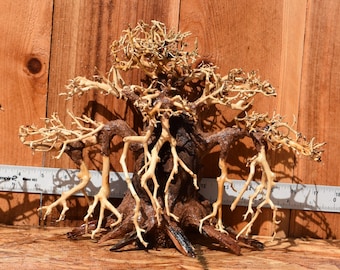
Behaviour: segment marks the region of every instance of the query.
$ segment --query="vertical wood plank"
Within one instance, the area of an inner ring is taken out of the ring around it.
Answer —
[[[0,98],[0,103],[4,110],[0,112],[0,164],[23,165],[34,165],[41,166],[42,162],[41,156],[32,154],[31,150],[21,144],[18,138],[19,125],[25,124],[38,123],[41,117],[45,117],[50,46],[53,2],[45,0],[29,1],[13,0],[15,1],[0,1],[0,31],[1,35],[0,52],[1,63],[0,68],[0,79],[1,83]],[[35,210],[39,203],[39,196],[30,194],[19,194],[8,192],[0,192],[0,223],[14,224],[12,223],[24,224],[31,220],[32,224],[37,224],[38,217]]]
[[[220,67],[219,71],[223,74],[232,68],[241,67],[246,71],[257,70],[263,79],[268,79],[278,91],[278,98],[260,98],[254,105],[254,110],[261,112],[278,113],[287,116],[287,121],[292,121],[294,115],[298,115],[300,81],[302,66],[306,5],[306,1],[198,1],[182,1],[181,12],[180,29],[192,31],[194,37],[198,37],[199,51],[203,59],[213,62]],[[274,170],[281,173],[277,174],[278,180],[285,182],[291,182],[294,177],[294,170],[295,162],[293,154],[285,151],[270,154],[271,162],[274,166]],[[241,157],[244,161],[254,153],[246,151],[247,142],[236,154],[238,158],[230,160],[231,178],[245,178],[248,172],[246,168],[241,172],[237,167],[243,164],[239,160],[241,151]],[[253,233],[268,235],[272,234],[271,211],[265,210],[258,222],[262,226],[253,229]],[[244,226],[241,215],[245,210],[241,208],[237,213],[226,212],[227,216],[226,221],[236,227]],[[279,229],[282,235],[287,235],[289,230],[290,210],[284,210],[279,213],[282,219]],[[207,170],[204,174],[209,177],[218,175],[218,171],[215,165],[215,170]],[[228,110],[222,110],[223,115],[228,115]],[[209,162],[208,168],[214,168]],[[208,158],[217,164],[216,160]]]
[[[100,121],[107,122],[113,119],[120,118],[126,120],[132,127],[139,128],[135,117],[124,100],[118,100],[111,96],[104,96],[95,92],[89,92],[80,98],[76,97],[68,101],[58,95],[66,90],[64,86],[68,80],[78,76],[84,76],[91,78],[97,70],[104,74],[108,71],[111,65],[110,54],[110,44],[122,35],[122,31],[130,25],[134,27],[140,19],[148,23],[153,19],[162,21],[172,28],[177,29],[179,14],[179,0],[173,1],[165,1],[149,0],[145,1],[129,0],[112,1],[106,0],[76,0],[72,1],[62,0],[55,0],[54,9],[52,44],[48,102],[48,115],[54,112],[58,112],[61,119],[66,123],[71,120],[66,116],[66,109],[78,116],[85,112],[90,114]],[[44,164],[49,167],[62,167],[69,168],[74,166],[68,157],[64,156],[59,160],[53,159],[51,154],[45,154]],[[114,142],[116,152],[112,152],[111,159],[112,170],[122,171],[119,161],[122,148],[121,138],[116,138]],[[100,155],[93,155],[87,159],[87,163],[91,169],[101,169]],[[140,77],[138,73],[134,73],[125,79],[127,83],[139,84]],[[69,212],[68,219],[79,219],[79,215]],[[128,158],[128,166],[132,172],[134,163],[132,158]],[[58,217],[57,211],[50,219],[52,220]],[[79,204],[83,205],[83,199],[76,199]],[[82,209],[85,214],[87,209]]]
[[[103,96],[95,92],[90,92],[79,99],[75,98],[66,102],[59,94],[65,91],[64,86],[68,80],[76,76],[83,76],[92,77],[97,70],[104,74],[110,69],[110,45],[113,40],[118,39],[129,25],[134,26],[140,19],[149,22],[153,19],[161,20],[177,29],[179,13],[179,1],[137,1],[133,0],[125,1],[75,1],[55,0],[50,77],[48,107],[48,115],[55,111],[59,112],[60,119],[66,119],[66,110],[71,110],[75,115],[80,115],[89,108],[98,120],[108,121],[117,118],[125,119],[129,124],[134,125],[134,117],[124,101],[118,100],[111,96]],[[52,167],[73,167],[68,157],[62,157],[60,161],[52,159],[48,153],[45,160],[46,165]],[[118,161],[121,152],[112,153],[113,168],[120,172],[121,169]],[[127,83],[138,83],[139,76],[135,74],[127,79]],[[91,167],[100,167],[97,161]],[[132,169],[132,160],[128,163]]]
[[[0,1],[0,31],[2,36],[2,40],[0,46],[0,56],[2,63],[0,67],[0,78],[1,82],[0,101],[4,111],[0,111],[0,164],[41,165],[41,158],[37,156],[33,156],[27,147],[23,147],[18,138],[18,134],[19,126],[26,123],[38,122],[40,118],[45,116],[48,72],[51,32],[52,8],[52,1]]]
[[[306,36],[304,52],[302,82],[300,97],[299,122],[299,128],[310,138],[315,135],[317,141],[323,141],[327,142],[322,163],[316,164],[303,158],[299,159],[297,173],[304,183],[339,186],[340,184],[339,173],[339,152],[340,146],[339,142],[340,122],[339,118],[340,110],[338,105],[340,101],[340,93],[339,89],[340,79],[340,30],[338,26],[340,22],[339,16],[340,8],[340,2],[335,0],[333,1],[309,1],[306,28]],[[292,236],[302,236],[306,235],[310,236],[327,238],[340,236],[339,221],[339,213],[334,214],[328,213],[293,211],[293,216],[291,222],[291,231]],[[334,196],[335,202],[340,207],[339,203],[340,199]]]
[[[192,42],[196,38],[198,39],[199,53],[204,61],[216,64],[219,68],[218,72],[224,74],[233,68],[241,68],[246,71],[257,70],[263,79],[269,78],[275,87],[278,85],[280,80],[280,74],[281,58],[280,60],[282,37],[281,39],[282,9],[282,1],[208,1],[194,0],[196,1],[182,1],[181,7],[180,28],[183,31],[189,31],[193,33],[192,38]],[[264,105],[260,107],[262,112],[273,111],[276,105],[277,99],[272,98],[258,104]],[[214,177],[219,172],[216,166],[206,166],[215,169],[203,174],[208,177]],[[234,164],[235,173],[229,177],[244,178],[244,172],[239,173],[237,168],[239,164]],[[226,109],[221,112],[229,121],[230,110]],[[246,151],[244,146],[242,152]],[[255,154],[253,152],[244,154]],[[216,159],[213,163],[217,164]],[[235,116],[233,112],[232,117]]]

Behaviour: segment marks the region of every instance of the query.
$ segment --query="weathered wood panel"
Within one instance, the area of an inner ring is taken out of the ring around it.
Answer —
[[[0,128],[1,132],[0,149],[0,159],[2,164],[41,165],[41,157],[31,155],[31,151],[27,148],[23,148],[18,142],[18,129],[21,124],[26,123],[38,122],[40,118],[45,116],[46,104],[48,71],[50,52],[50,45],[52,21],[52,1],[0,1],[0,31],[2,38],[0,46],[0,56],[1,60],[0,73],[1,86],[0,97],[0,103],[4,109],[0,115]]]
[[[299,129],[305,132],[308,137],[314,136],[319,140],[327,142],[323,159],[323,161],[319,164],[312,163],[305,159],[300,159],[297,168],[297,175],[303,183],[340,186],[339,169],[339,154],[340,146],[339,141],[340,123],[339,116],[340,110],[339,108],[340,96],[339,86],[340,82],[340,30],[338,26],[340,22],[339,14],[340,10],[340,2],[335,0],[333,1],[309,1],[308,6],[308,11],[306,19],[306,34],[304,51],[303,70],[301,81],[299,112]],[[293,236],[308,235],[314,235],[320,237],[340,237],[340,230],[339,226],[340,218],[339,214],[301,212],[302,211],[293,211],[294,218],[291,219],[291,231]],[[335,204],[339,206],[340,197],[335,195],[334,200]]]
[[[179,253],[175,248],[151,250],[147,252],[135,249],[133,245],[126,247],[126,252],[109,252],[110,244],[102,246],[87,238],[76,241],[67,240],[65,234],[70,228],[51,228],[41,229],[20,227],[0,227],[0,258],[2,269],[12,269],[13,265],[27,269],[123,269],[162,269],[177,270],[242,269],[294,269],[298,270],[313,269],[327,269],[331,270],[339,269],[340,244],[338,239],[331,241],[307,239],[287,239],[272,241],[268,238],[262,237],[256,237],[265,243],[266,247],[263,251],[252,251],[246,248],[242,248],[242,256],[236,256],[225,250],[217,249],[211,245],[207,247],[200,243],[194,244],[198,253],[196,258],[187,257]]]
[[[48,114],[61,111],[60,116],[67,124],[70,120],[64,112],[69,109],[76,115],[86,114],[104,122],[117,118],[125,120],[137,130],[140,120],[135,118],[126,102],[110,96],[104,96],[94,92],[87,94],[80,99],[76,98],[68,101],[58,95],[66,90],[64,86],[68,80],[76,76],[92,77],[97,71],[104,74],[108,71],[111,65],[110,54],[110,46],[112,41],[118,39],[122,33],[129,25],[134,26],[138,21],[143,20],[149,22],[153,19],[160,20],[172,27],[177,28],[177,24],[179,9],[179,1],[91,1],[63,1],[59,0],[54,2],[54,13],[51,60],[48,103]],[[53,153],[45,156],[45,165],[52,167],[75,167],[66,155],[59,160],[51,159]],[[118,151],[111,154],[111,165],[113,170],[121,171],[119,160],[122,148],[121,138],[115,138],[114,143]],[[100,149],[97,149],[97,153],[90,153],[92,157],[87,163],[91,169],[101,169],[101,163],[99,154]],[[134,73],[125,78],[127,82],[138,84],[139,74]],[[133,170],[133,160],[131,157],[128,161],[128,167]],[[84,205],[84,199],[76,199],[76,204]],[[48,219],[53,222],[58,216],[57,212]],[[82,220],[82,216],[74,215],[69,218]],[[82,213],[86,214],[86,208],[81,208]],[[44,204],[49,202],[44,200]]]
[[[77,76],[92,77],[97,71],[103,74],[109,71],[111,65],[110,54],[110,46],[112,41],[118,39],[122,33],[129,25],[134,26],[138,21],[143,20],[147,22],[154,19],[163,21],[171,27],[176,27],[179,14],[179,1],[108,1],[104,0],[88,1],[71,1],[55,0],[54,5],[54,12],[50,74],[48,104],[48,113],[61,112],[60,118],[67,118],[65,110],[71,110],[76,116],[84,113],[95,116],[97,120],[106,121],[118,118],[124,119],[133,126],[136,120],[125,102],[110,96],[104,96],[94,92],[87,94],[80,99],[76,98],[66,102],[59,94],[65,91],[64,85],[71,79]],[[47,154],[46,165],[54,167],[63,167],[73,166],[68,157],[62,157],[61,161],[51,159]],[[112,154],[112,165],[115,170],[120,171],[119,159],[121,151]],[[126,82],[138,83],[138,74],[133,74],[128,77]],[[95,161],[91,168],[100,168],[100,161]],[[130,168],[132,169],[132,160],[130,160]],[[116,143],[119,144],[119,138]]]
[[[274,98],[260,98],[255,103],[254,107],[255,111],[273,113],[274,111],[287,116],[287,121],[293,121],[293,115],[298,115],[299,91],[302,68],[303,48],[305,24],[306,1],[198,1],[182,1],[180,29],[190,30],[198,37],[200,52],[203,59],[217,64],[220,68],[220,72],[224,74],[230,69],[241,67],[246,71],[257,70],[263,79],[269,79],[273,86],[277,88],[278,96]],[[274,170],[279,172],[278,179],[284,182],[291,182],[294,175],[294,158],[291,152],[282,151],[271,155],[271,161],[274,166]],[[248,169],[240,163],[239,156],[240,150],[243,161],[250,157],[255,153],[247,151],[239,145],[235,153],[236,158],[230,158],[230,177],[245,179]],[[266,210],[261,216],[259,223],[261,224],[260,228],[254,227],[253,231],[261,234],[270,235],[273,229],[270,221],[272,213]],[[244,226],[241,215],[246,210],[242,209],[237,213],[228,213],[225,221],[234,223],[236,218],[239,222],[239,226]],[[288,222],[283,222],[277,230],[283,234],[288,234]],[[289,220],[290,211],[280,211],[279,215],[285,221]],[[206,171],[207,176],[216,176],[218,169]],[[207,158],[217,164],[216,159]],[[214,167],[213,163],[209,164],[209,168]],[[224,116],[229,113],[225,109]]]
[[[148,22],[153,19],[165,22],[169,27],[192,32],[192,42],[197,36],[202,60],[213,62],[220,67],[219,71],[223,74],[232,68],[241,67],[246,71],[257,70],[263,79],[269,79],[277,89],[278,97],[270,99],[263,98],[256,101],[254,108],[262,112],[277,112],[286,116],[290,123],[293,115],[297,116],[299,129],[309,137],[314,136],[319,140],[328,142],[323,162],[319,165],[307,159],[295,158],[290,152],[284,151],[271,155],[271,159],[280,181],[288,182],[297,180],[306,183],[339,185],[337,165],[339,144],[336,134],[339,130],[338,104],[339,100],[339,45],[338,20],[339,3],[335,0],[324,3],[316,3],[312,1],[278,0],[236,0],[226,1],[218,0],[206,1],[202,0],[164,1],[110,0],[82,1],[50,0],[52,1],[1,2],[0,25],[4,38],[0,46],[0,55],[5,64],[0,67],[0,77],[4,87],[0,90],[0,103],[6,111],[0,111],[0,148],[0,164],[41,165],[52,167],[74,167],[67,156],[58,160],[52,159],[52,154],[36,154],[32,156],[30,150],[22,146],[17,139],[18,126],[22,124],[42,123],[39,119],[58,110],[61,120],[69,121],[65,110],[69,110],[78,115],[85,112],[103,121],[121,117],[137,128],[140,122],[136,120],[126,104],[111,97],[105,97],[93,92],[66,102],[59,94],[65,91],[64,86],[70,78],[80,75],[90,77],[98,70],[103,73],[107,72],[110,65],[109,50],[110,43],[121,35],[122,30],[140,20]],[[338,226],[339,214],[331,214],[283,210],[278,214],[283,220],[278,229],[279,235],[327,237],[340,236]],[[38,195],[1,193],[0,201],[1,209],[0,222],[20,224],[38,224],[38,216],[35,210],[41,201]],[[230,158],[230,178],[244,178],[247,173],[247,167],[239,170],[238,166],[255,152],[246,151],[247,140],[239,144],[242,154],[240,158]],[[83,199],[71,199],[71,209],[64,224],[76,223],[80,221],[87,207]],[[253,230],[255,234],[272,235],[271,211],[264,211]],[[237,228],[245,224],[242,220],[243,207],[232,213],[225,207],[225,222]],[[205,164],[204,176],[214,177],[219,173],[216,165],[217,155],[213,152]],[[112,154],[112,169],[120,171],[119,152]],[[101,162],[98,157],[90,163],[90,168],[101,168]],[[140,76],[135,72],[126,80],[136,83]],[[48,204],[55,196],[43,196],[43,203]],[[52,221],[59,216],[57,209],[48,221]],[[118,138],[115,142],[117,149],[122,145]],[[41,63],[41,69],[34,69],[37,63]],[[129,158],[129,165],[131,169],[134,161]],[[221,111],[228,120],[227,111]],[[35,60],[28,65],[30,58]]]
[[[0,31],[1,35],[0,52],[1,63],[0,68],[0,103],[4,110],[0,112],[0,164],[25,165],[42,166],[42,155],[33,155],[30,149],[21,145],[18,138],[19,125],[40,122],[40,118],[45,117],[46,111],[47,86],[50,51],[50,46],[52,23],[52,1],[39,0],[35,1],[16,1],[0,1]],[[0,222],[11,224],[17,222],[31,222],[36,224],[38,219],[34,211],[39,200],[35,195],[6,193],[0,193]]]

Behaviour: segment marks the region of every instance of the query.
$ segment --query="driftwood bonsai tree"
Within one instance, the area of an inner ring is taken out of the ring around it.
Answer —
[[[268,81],[261,81],[254,71],[247,73],[240,69],[233,69],[223,76],[216,72],[217,67],[209,63],[198,62],[197,43],[193,51],[187,51],[185,39],[190,33],[169,31],[162,22],[153,21],[149,24],[141,22],[134,28],[127,28],[120,39],[113,42],[111,48],[112,66],[106,76],[95,76],[91,79],[77,77],[71,80],[64,95],[68,99],[82,95],[89,91],[98,91],[104,95],[112,95],[133,105],[143,121],[142,132],[138,133],[122,119],[101,123],[84,115],[78,117],[69,112],[73,125],[66,127],[56,113],[44,121],[46,126],[39,128],[33,125],[20,127],[19,135],[21,142],[36,151],[57,151],[56,158],[66,153],[79,167],[79,184],[64,194],[53,204],[43,207],[46,217],[57,204],[64,206],[59,219],[63,220],[68,209],[67,200],[72,194],[85,188],[91,178],[83,157],[83,150],[94,145],[101,145],[102,167],[102,185],[99,192],[89,204],[88,212],[84,219],[85,225],[69,233],[70,238],[89,232],[94,237],[103,230],[107,233],[101,238],[101,242],[111,238],[124,238],[111,249],[116,250],[134,241],[146,247],[174,245],[183,253],[194,257],[195,251],[185,235],[186,228],[195,228],[204,236],[212,239],[236,254],[240,254],[239,240],[255,248],[262,249],[262,244],[247,237],[263,206],[269,204],[273,212],[273,222],[277,224],[276,215],[277,208],[269,198],[276,178],[267,159],[267,150],[287,147],[298,153],[320,161],[322,143],[315,143],[313,138],[309,141],[278,115],[260,114],[250,110],[254,98],[259,95],[270,97],[276,96],[275,90]],[[250,137],[257,154],[248,160],[249,174],[241,191],[231,206],[233,211],[251,181],[259,181],[259,185],[249,199],[249,206],[244,218],[250,217],[248,224],[238,233],[224,227],[222,220],[222,199],[225,182],[232,182],[228,177],[228,153],[234,143],[244,137]],[[124,146],[120,161],[128,190],[120,205],[116,208],[108,201],[109,191],[110,143],[115,135],[123,138]],[[218,184],[218,196],[212,205],[200,195],[198,174],[201,160],[216,145],[220,146],[218,165],[221,173],[216,180]],[[233,121],[220,130],[210,130],[206,112],[217,106],[223,106],[237,113]],[[137,69],[144,73],[145,77],[141,84],[132,85],[124,80],[122,74]],[[131,179],[126,163],[127,151],[135,152],[135,167]],[[100,218],[96,222],[89,219],[99,201],[100,205]],[[253,201],[259,194],[265,194],[259,205],[253,211]],[[257,180],[255,176],[255,169],[260,167],[261,175]],[[108,217],[103,216],[105,208],[113,213]]]

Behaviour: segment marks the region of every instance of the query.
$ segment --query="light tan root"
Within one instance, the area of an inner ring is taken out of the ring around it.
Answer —
[[[220,158],[219,161],[219,167],[221,171],[221,175],[215,180],[217,180],[218,190],[217,199],[213,204],[213,211],[208,215],[202,219],[200,221],[199,231],[202,232],[202,227],[205,220],[211,219],[217,216],[216,230],[220,231],[221,232],[227,233],[224,229],[224,227],[222,217],[222,211],[223,195],[225,191],[224,184],[227,182],[231,183],[231,181],[228,177],[226,162],[224,159]]]
[[[126,162],[125,162],[130,143],[131,142],[136,140],[131,140],[134,139],[138,139],[142,141],[143,140],[142,136],[128,136],[123,139],[124,141],[124,146],[122,154],[120,159],[120,163],[122,167],[127,185],[128,188],[135,201],[136,204],[134,209],[134,213],[133,222],[136,230],[136,234],[140,242],[146,247],[147,247],[148,243],[144,240],[142,234],[142,233],[146,231],[140,227],[138,221],[140,214],[140,199],[137,193],[136,192],[131,180],[128,169],[127,168]],[[146,139],[145,136],[144,139]]]
[[[61,197],[51,204],[47,206],[43,206],[39,208],[38,207],[38,211],[46,210],[46,211],[43,218],[45,220],[50,213],[51,213],[52,209],[59,205],[62,205],[63,207],[60,215],[56,222],[59,222],[65,219],[65,215],[69,208],[67,205],[67,199],[74,194],[80,191],[82,191],[83,192],[88,203],[90,204],[90,202],[87,195],[85,191],[85,188],[89,182],[91,178],[91,176],[84,162],[82,161],[81,160],[80,171],[77,176],[79,178],[80,182],[80,183],[71,189],[67,191],[62,193]]]
[[[87,230],[88,220],[92,215],[97,204],[100,202],[100,212],[98,221],[97,228],[91,232],[91,238],[95,237],[96,233],[100,232],[102,223],[104,217],[104,213],[105,209],[109,210],[117,217],[117,221],[110,226],[113,227],[120,223],[122,220],[122,216],[114,206],[109,202],[107,198],[108,198],[110,193],[109,176],[110,162],[108,156],[103,156],[102,180],[102,185],[98,193],[94,198],[94,202],[89,207],[87,214],[84,218],[86,225],[86,232]]]
[[[197,181],[197,177],[186,165],[179,157],[176,148],[176,139],[172,137],[169,130],[170,126],[169,122],[169,118],[165,117],[161,117],[161,123],[162,131],[160,136],[157,142],[151,151],[151,158],[150,162],[146,171],[143,175],[141,181],[142,187],[147,187],[146,182],[149,178],[153,179],[154,185],[154,192],[150,201],[154,201],[156,206],[154,206],[156,213],[157,218],[159,222],[159,214],[161,210],[160,206],[157,199],[157,195],[158,183],[155,175],[155,171],[157,164],[159,160],[158,154],[165,142],[169,142],[173,159],[173,166],[170,174],[166,183],[164,192],[165,208],[167,215],[173,218],[178,221],[178,217],[170,212],[168,201],[168,191],[170,184],[174,177],[174,175],[178,173],[178,164],[193,178],[193,182],[197,190],[198,188]]]
[[[138,223],[138,218],[140,214],[140,199],[135,190],[131,181],[125,161],[127,153],[130,143],[142,143],[144,150],[144,167],[137,173],[142,175],[140,181],[141,185],[149,196],[152,205],[155,211],[155,215],[159,224],[160,224],[160,214],[162,213],[162,209],[158,201],[157,196],[159,186],[157,178],[155,174],[156,167],[159,161],[159,152],[165,142],[169,142],[173,158],[173,167],[165,187],[165,206],[167,215],[178,221],[178,217],[171,213],[168,204],[168,188],[175,174],[177,174],[179,165],[192,176],[195,187],[198,188],[197,183],[197,177],[185,164],[178,156],[176,149],[176,139],[172,137],[169,130],[170,126],[168,117],[164,116],[160,120],[162,130],[160,136],[150,152],[148,149],[148,142],[152,133],[154,123],[152,122],[147,133],[143,136],[128,136],[124,138],[124,147],[120,162],[124,172],[126,181],[129,189],[136,202],[134,218],[134,223],[138,239],[147,247],[147,243],[143,240],[142,235],[143,229],[141,229]],[[153,182],[153,192],[148,188],[147,181],[151,179]],[[157,113],[159,108],[155,107],[152,113],[149,114]]]
[[[274,225],[279,224],[277,223],[281,222],[276,220],[277,207],[274,204],[270,198],[272,190],[275,184],[275,174],[271,170],[267,161],[266,156],[265,147],[261,145],[261,149],[257,156],[253,157],[250,164],[250,172],[247,180],[241,191],[231,206],[231,210],[234,210],[237,204],[244,193],[247,189],[250,183],[254,176],[255,172],[255,168],[258,163],[262,170],[261,182],[256,188],[253,194],[249,198],[248,208],[246,213],[243,215],[245,220],[249,214],[253,217],[251,219],[247,224],[238,234],[236,238],[240,237],[243,234],[248,235],[251,231],[252,226],[262,211],[262,207],[268,204],[271,208],[273,212],[273,217],[272,221]],[[266,191],[265,198],[257,207],[255,214],[252,208],[254,199],[260,194],[262,194],[265,189]]]

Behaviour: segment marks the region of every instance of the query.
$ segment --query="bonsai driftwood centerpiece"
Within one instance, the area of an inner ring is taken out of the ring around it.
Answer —
[[[185,39],[190,33],[168,31],[163,23],[153,20],[150,25],[140,21],[136,27],[125,30],[120,40],[113,42],[111,50],[112,66],[107,76],[96,76],[92,79],[77,77],[71,80],[64,95],[69,99],[75,96],[81,96],[88,91],[98,91],[104,95],[112,95],[133,105],[144,121],[142,132],[138,133],[121,119],[100,123],[84,115],[79,117],[67,112],[72,119],[72,126],[66,127],[61,121],[56,113],[45,121],[45,126],[41,128],[34,126],[21,126],[19,134],[22,143],[37,151],[57,151],[57,159],[65,153],[81,168],[78,177],[81,183],[63,195],[51,205],[42,207],[45,211],[45,218],[57,204],[64,206],[59,219],[64,219],[67,209],[67,199],[76,192],[84,189],[91,178],[83,157],[83,149],[100,144],[102,159],[102,185],[99,192],[89,204],[88,212],[84,219],[85,225],[70,232],[69,237],[76,237],[89,231],[94,238],[104,227],[107,233],[99,240],[102,242],[111,238],[124,237],[111,250],[116,250],[132,242],[137,242],[145,246],[168,246],[173,244],[184,254],[194,256],[194,249],[185,235],[186,228],[194,228],[206,237],[210,238],[239,255],[240,247],[237,241],[242,241],[252,247],[262,249],[262,244],[246,237],[264,205],[269,204],[273,212],[273,222],[277,224],[276,215],[277,209],[271,200],[270,195],[275,182],[275,175],[271,168],[267,158],[267,150],[287,147],[302,155],[308,156],[315,160],[320,161],[322,143],[315,143],[313,138],[310,142],[291,126],[284,122],[281,116],[250,112],[250,108],[255,97],[259,95],[270,97],[276,96],[275,90],[268,81],[261,81],[254,71],[247,73],[240,69],[234,69],[224,76],[217,73],[217,67],[209,63],[198,62],[197,43],[193,51],[187,51]],[[231,206],[233,211],[250,182],[255,180],[255,170],[258,166],[261,172],[260,183],[249,200],[249,206],[244,219],[250,214],[251,220],[238,234],[224,227],[222,220],[222,199],[225,183],[229,182],[227,166],[229,150],[234,143],[244,137],[250,137],[257,154],[248,160],[249,175],[242,190]],[[124,146],[120,161],[127,185],[128,190],[121,204],[116,208],[108,201],[109,191],[110,143],[115,135],[123,138]],[[218,196],[212,205],[198,193],[199,183],[198,175],[201,160],[216,145],[220,146],[218,165],[221,172],[216,180],[218,184]],[[237,113],[233,121],[220,130],[209,130],[208,111],[222,105]],[[124,80],[122,74],[136,69],[142,71],[145,77],[140,85],[131,85]],[[126,157],[129,150],[135,152],[135,168],[131,179],[126,163]],[[89,221],[98,202],[100,202],[100,213],[98,221]],[[266,194],[253,212],[253,200],[260,194]],[[104,217],[104,209],[111,210],[112,216]]]

